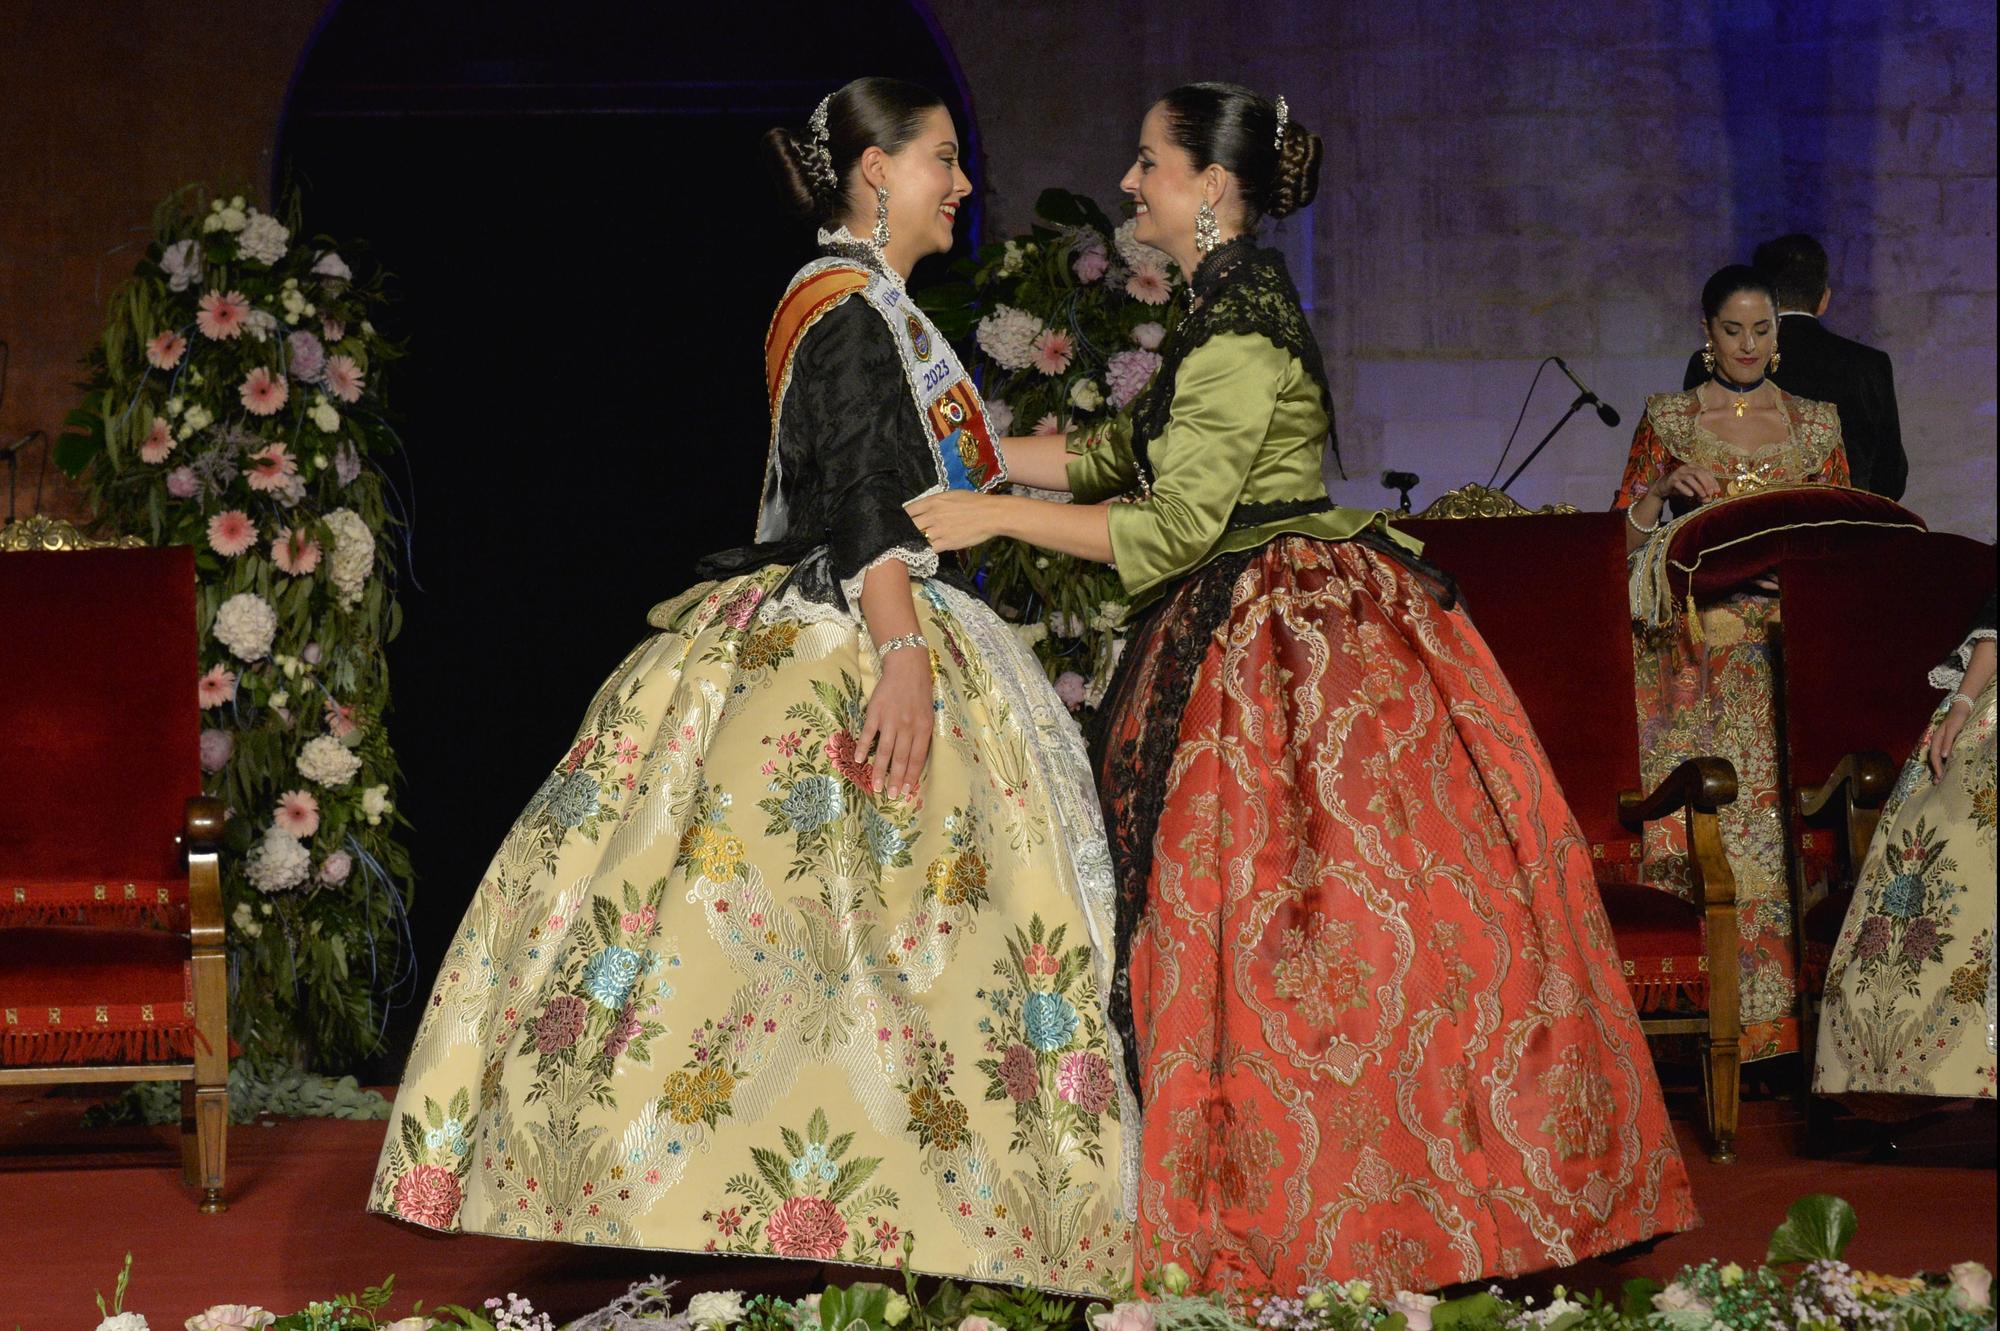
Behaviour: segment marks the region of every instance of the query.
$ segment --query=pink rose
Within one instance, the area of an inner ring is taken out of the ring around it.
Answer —
[[[352,866],[352,857],[347,850],[337,850],[327,856],[320,866],[319,875],[321,881],[333,886],[338,886],[345,882],[351,872]]]
[[[212,773],[221,771],[227,764],[233,754],[233,736],[225,730],[211,728],[202,730],[200,738],[200,765],[203,771]]]
[[[1080,282],[1086,284],[1094,283],[1104,275],[1109,265],[1108,254],[1102,241],[1094,238],[1081,245],[1072,263],[1073,271]]]
[[[1132,340],[1142,349],[1149,351],[1156,351],[1164,340],[1165,330],[1161,323],[1148,321],[1135,326],[1131,332]]]
[[[1097,1331],[1155,1331],[1156,1323],[1150,1306],[1142,1302],[1117,1303],[1109,1312],[1096,1314],[1093,1320]]]
[[[393,1210],[400,1217],[432,1228],[443,1229],[451,1227],[462,1199],[459,1181],[449,1170],[433,1165],[418,1165],[406,1172],[393,1186]]]
[[[1073,711],[1082,705],[1086,694],[1087,682],[1081,674],[1073,671],[1065,671],[1055,680],[1054,687],[1056,692],[1066,706]]]
[[[781,1256],[826,1260],[836,1257],[848,1238],[848,1226],[833,1203],[820,1197],[791,1197],[773,1211],[767,1226],[766,1235],[774,1251]]]

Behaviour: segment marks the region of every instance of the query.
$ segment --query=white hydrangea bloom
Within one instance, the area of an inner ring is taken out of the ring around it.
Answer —
[[[290,240],[289,230],[273,216],[253,210],[238,237],[238,251],[240,256],[267,264],[274,264],[283,256]]]
[[[266,831],[260,844],[252,850],[246,861],[246,871],[253,886],[267,894],[288,890],[304,883],[310,868],[310,854],[301,842],[274,825]]]
[[[1002,368],[1010,371],[1023,369],[1033,361],[1033,341],[1045,329],[1042,321],[1030,313],[1002,304],[978,323],[975,339],[987,356]]]
[[[270,605],[257,593],[243,592],[231,597],[218,608],[213,625],[213,636],[235,656],[246,662],[259,661],[269,654],[277,625],[276,614]]]
[[[341,508],[328,513],[324,520],[332,533],[334,542],[331,558],[331,577],[336,589],[338,599],[343,608],[350,608],[358,602],[372,569],[374,557],[374,535],[362,518],[351,509]]]
[[[1011,434],[1016,417],[1013,408],[1003,400],[993,399],[984,402],[989,428],[996,439]]]
[[[328,788],[335,788],[347,785],[361,768],[360,759],[336,738],[322,734],[309,741],[300,752],[297,764],[299,772],[307,779]]]
[[[1136,219],[1127,219],[1114,232],[1114,246],[1127,267],[1136,269],[1143,265],[1149,264],[1166,271],[1171,261],[1170,256],[1155,248],[1136,241],[1134,235],[1136,228]]]

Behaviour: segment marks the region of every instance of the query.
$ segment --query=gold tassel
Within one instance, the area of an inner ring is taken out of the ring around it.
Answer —
[[[1690,639],[1694,644],[1699,645],[1703,643],[1703,633],[1701,628],[1691,586],[1686,598],[1686,610],[1688,622]]]

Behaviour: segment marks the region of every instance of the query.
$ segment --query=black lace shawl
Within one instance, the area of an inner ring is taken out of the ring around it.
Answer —
[[[1198,265],[1188,287],[1193,308],[1176,326],[1162,350],[1162,367],[1132,407],[1132,449],[1142,475],[1151,476],[1148,445],[1163,433],[1170,419],[1177,373],[1186,356],[1216,335],[1256,333],[1297,358],[1319,388],[1328,423],[1328,444],[1340,464],[1331,391],[1320,350],[1280,252],[1256,246],[1254,234],[1246,233],[1212,250]]]
[[[795,566],[785,585],[815,602],[847,610],[839,585],[895,551],[928,558],[930,548],[902,505],[937,484],[929,434],[916,409],[891,332],[880,314],[856,294],[829,311],[808,330],[795,354],[777,442],[789,529],[777,539],[714,553],[699,562],[696,575],[706,580],[736,576],[778,563]]]

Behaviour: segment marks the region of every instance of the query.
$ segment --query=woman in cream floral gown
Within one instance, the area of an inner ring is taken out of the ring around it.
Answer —
[[[925,1272],[1095,1293],[1113,1291],[1131,1272],[1122,1058],[1103,1016],[1112,882],[1082,743],[1040,669],[985,606],[947,581],[901,504],[932,488],[997,486],[1006,474],[974,388],[902,285],[916,258],[947,249],[964,182],[950,118],[934,94],[870,78],[830,96],[807,133],[769,139],[799,211],[837,228],[785,293],[766,343],[773,433],[756,545],[709,560],[703,583],[653,610],[654,629],[603,685],[577,735],[500,847],[442,964],[382,1154],[371,1207],[437,1229],[658,1249],[703,1250],[891,1266],[904,1260]],[[915,674],[917,725],[897,728],[896,691]]]

